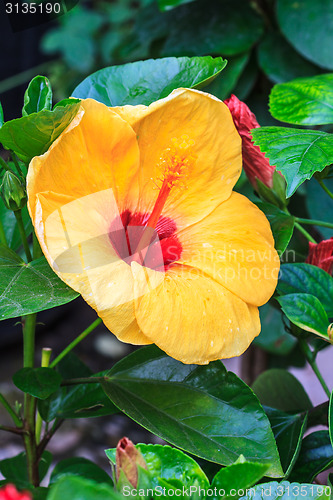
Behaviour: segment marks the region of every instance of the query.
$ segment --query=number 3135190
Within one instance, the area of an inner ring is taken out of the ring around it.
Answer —
[[[40,3],[6,3],[6,14],[26,14],[43,13],[50,14],[52,13],[59,14],[61,10],[61,6],[60,3],[53,3],[49,2],[45,3],[44,2]]]

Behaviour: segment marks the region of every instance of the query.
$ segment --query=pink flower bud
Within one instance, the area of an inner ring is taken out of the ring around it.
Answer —
[[[224,101],[230,111],[237,130],[242,139],[242,145],[243,167],[248,178],[255,189],[257,186],[257,178],[268,187],[272,189],[273,181],[273,174],[276,167],[270,165],[268,160],[261,151],[259,147],[254,145],[249,131],[260,126],[254,115],[246,104],[238,99],[235,95],[231,95],[231,97]]]
[[[29,492],[24,491],[22,492],[18,492],[15,486],[11,484],[7,484],[7,485],[0,489],[0,500],[32,500],[32,497]]]
[[[121,470],[127,479],[134,488],[138,487],[137,486],[138,480],[138,466],[139,466],[147,470],[147,466],[145,462],[141,453],[127,437],[123,437],[118,443],[116,450],[116,477],[118,481],[120,476]]]
[[[324,240],[317,244],[309,242],[309,251],[308,256],[306,260],[306,263],[314,265],[322,269],[328,273],[332,275],[333,265],[333,238],[327,239],[329,240]]]

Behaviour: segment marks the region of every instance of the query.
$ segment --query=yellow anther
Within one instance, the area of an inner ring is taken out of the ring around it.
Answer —
[[[195,163],[197,156],[192,151],[192,146],[195,144],[195,140],[189,139],[188,135],[184,134],[179,138],[175,137],[171,139],[171,146],[162,152],[158,165],[162,173],[162,181],[167,183],[168,187],[170,188],[177,184],[178,187],[185,188],[186,186],[184,180]]]

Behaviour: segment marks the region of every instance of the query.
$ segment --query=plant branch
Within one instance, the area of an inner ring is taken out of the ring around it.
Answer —
[[[11,417],[16,426],[22,428],[23,425],[20,419],[9,403],[3,395],[3,394],[0,393],[0,402],[4,407],[7,411]]]
[[[27,433],[27,431],[21,428],[6,426],[0,425],[0,430],[16,434],[22,435]]]
[[[319,184],[326,193],[327,193],[329,197],[333,199],[333,194],[327,187],[322,180],[316,177],[316,181],[317,180]]]
[[[315,360],[314,354],[310,349],[306,341],[300,337],[298,338],[300,346],[307,360],[316,376],[327,396],[330,398],[330,390],[329,390],[323,377],[319,370],[319,369]]]
[[[22,213],[20,209],[14,212],[17,221],[18,227],[23,245],[27,259],[28,262],[32,262],[32,258],[30,250],[29,245],[25,231],[22,217]]]
[[[1,156],[0,154],[0,164],[5,170],[13,173],[12,169],[10,168],[6,162]]]
[[[295,226],[308,240],[309,241],[313,243],[317,243],[315,239],[297,222],[297,218],[295,218]]]
[[[295,221],[302,224],[306,224],[310,225],[319,226],[325,227],[333,229],[333,223],[331,223],[323,221],[310,219],[306,219],[297,217],[295,217]]]
[[[15,166],[16,169],[18,173],[22,180],[24,180],[24,176],[19,164],[17,157],[15,153],[11,151],[11,157]]]
[[[57,419],[54,424],[53,426],[43,437],[37,448],[37,458],[38,460],[41,456],[48,443],[51,439],[55,433],[60,427],[64,421],[64,419]]]
[[[102,322],[101,318],[98,318],[89,326],[75,339],[51,362],[50,367],[52,368],[56,366],[73,348],[85,338],[86,338],[88,334],[92,332],[98,325],[102,323]]]

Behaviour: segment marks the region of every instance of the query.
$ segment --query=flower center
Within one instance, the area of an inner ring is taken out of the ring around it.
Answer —
[[[133,259],[142,264],[147,249],[151,242],[154,235],[154,230],[159,219],[167,199],[173,187],[176,186],[182,189],[186,188],[185,179],[188,175],[190,170],[194,165],[197,157],[192,151],[192,147],[196,142],[190,138],[185,133],[179,138],[171,138],[171,146],[163,151],[159,160],[157,166],[161,171],[162,177],[158,179],[162,184],[153,209],[146,225],[146,229],[143,233],[135,252],[138,255]]]
[[[176,235],[176,223],[171,219],[166,217],[160,216],[157,222],[151,242],[144,257],[143,266],[162,272],[167,270],[173,262],[180,258],[182,251],[182,247]],[[135,260],[137,254],[131,249],[136,249],[146,229],[146,225],[150,215],[149,213],[132,213],[127,209],[120,215],[121,225],[118,217],[113,222],[109,230],[109,238],[113,247],[120,258],[129,264]]]

